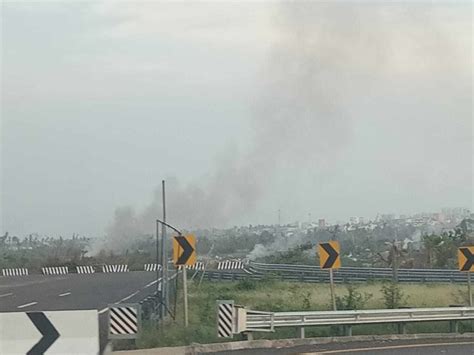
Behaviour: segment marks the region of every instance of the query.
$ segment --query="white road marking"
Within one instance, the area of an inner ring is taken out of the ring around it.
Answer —
[[[151,282],[150,283],[143,287],[143,289],[147,288],[155,284],[156,284],[157,280],[155,280]],[[158,279],[161,280],[161,279],[162,278]]]
[[[23,305],[18,306],[17,308],[23,308],[37,304],[39,302],[30,302],[32,303],[28,303]]]
[[[116,303],[120,303],[127,300],[131,298],[139,293],[139,291],[137,291],[135,292],[130,295],[126,297],[125,297]]]
[[[133,297],[139,293],[140,291],[138,290],[130,295],[125,297],[122,299],[116,302],[116,303],[120,303],[129,299]],[[161,281],[161,277],[159,280],[155,280],[151,282],[142,288],[143,289],[147,288],[155,284],[156,284],[157,281]],[[107,307],[97,312],[100,314],[105,313],[108,309],[108,307]],[[170,280],[174,278],[177,275],[175,274],[176,275],[168,279],[170,279]]]
[[[14,294],[12,293],[6,293],[8,294],[4,294],[0,295],[0,298],[10,296]]]
[[[149,283],[143,287],[141,288],[144,289],[145,289],[155,284],[159,281],[160,281],[160,283],[162,278],[157,279],[159,280],[155,280]],[[168,281],[169,281],[175,278],[177,274],[176,272],[173,276],[169,277],[168,276]]]
[[[59,297],[62,297],[67,296],[71,294],[71,292],[67,292],[65,293],[59,294]]]

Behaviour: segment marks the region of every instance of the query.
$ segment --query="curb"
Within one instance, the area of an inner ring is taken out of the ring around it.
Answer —
[[[194,343],[189,346],[156,348],[148,349],[117,351],[113,351],[112,354],[123,355],[192,355],[219,352],[227,351],[251,349],[288,348],[297,346],[308,345],[323,345],[331,343],[345,343],[356,342],[379,341],[409,340],[432,339],[469,339],[474,340],[474,333],[454,334],[456,333],[427,333],[425,334],[387,335],[370,335],[350,336],[328,337],[297,339],[264,340],[242,341],[221,343],[203,344]]]

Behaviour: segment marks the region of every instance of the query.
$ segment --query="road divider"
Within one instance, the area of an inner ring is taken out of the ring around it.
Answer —
[[[158,264],[154,263],[156,264],[145,264],[144,267],[144,271],[156,272],[157,271],[162,269],[162,266]]]
[[[217,269],[220,270],[227,270],[244,269],[245,267],[245,263],[242,261],[219,261],[218,264]]]
[[[76,269],[77,273],[80,274],[90,274],[95,273],[95,270],[93,266],[77,266]]]
[[[186,269],[191,270],[198,270],[202,271],[206,268],[205,267],[203,262],[197,262],[193,265],[185,265]],[[185,266],[183,265],[179,265],[178,268],[180,271]]]
[[[69,272],[69,270],[67,266],[61,266],[59,267],[43,267],[42,270],[43,275],[61,275],[68,274]]]
[[[5,276],[25,276],[29,274],[28,269],[26,268],[9,268],[5,269],[2,269],[2,275]]]
[[[128,265],[103,265],[102,269],[103,273],[107,273],[124,272],[129,272],[129,270]]]

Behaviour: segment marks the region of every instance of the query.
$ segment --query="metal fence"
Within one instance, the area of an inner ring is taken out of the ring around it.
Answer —
[[[179,271],[176,271],[173,275],[168,278],[169,295],[169,306],[164,317],[159,313],[162,302],[162,292],[161,281],[159,281],[159,284],[155,293],[147,297],[140,302],[139,303],[141,307],[141,314],[142,320],[147,321],[158,321],[165,317],[171,316],[170,317],[174,318],[176,313],[176,307],[178,287],[178,277]]]

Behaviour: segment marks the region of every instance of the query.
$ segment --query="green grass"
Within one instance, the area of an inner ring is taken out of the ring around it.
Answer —
[[[184,328],[183,323],[182,300],[181,287],[178,302],[176,321],[168,320],[157,330],[155,323],[144,323],[141,335],[135,344],[140,348],[187,345],[193,343],[207,343],[227,341],[216,337],[216,300],[234,300],[235,304],[243,305],[250,309],[268,311],[330,310],[331,298],[328,284],[312,284],[281,282],[269,279],[257,282],[249,281],[213,283],[204,281],[199,288],[196,282],[190,282],[188,287],[189,317],[189,328]],[[467,289],[461,285],[445,284],[399,284],[407,298],[405,306],[414,307],[446,307],[452,304],[458,304],[462,302],[459,295]],[[385,308],[383,297],[381,291],[382,283],[369,283],[357,286],[359,292],[373,295],[363,308],[370,309]],[[352,335],[369,334],[382,334],[397,333],[396,325],[374,325],[354,326]],[[407,328],[409,333],[435,332],[449,332],[448,322],[434,322],[436,323],[409,324]],[[279,328],[273,333],[256,333],[254,338],[259,339],[293,338],[297,336],[297,329],[291,328]],[[338,335],[340,330],[336,327],[307,327],[306,332],[307,337],[327,336]],[[345,285],[336,285],[336,294],[341,296],[346,293]],[[460,331],[469,331],[471,326],[468,322],[460,326]],[[240,340],[239,336],[234,336],[234,340]]]

